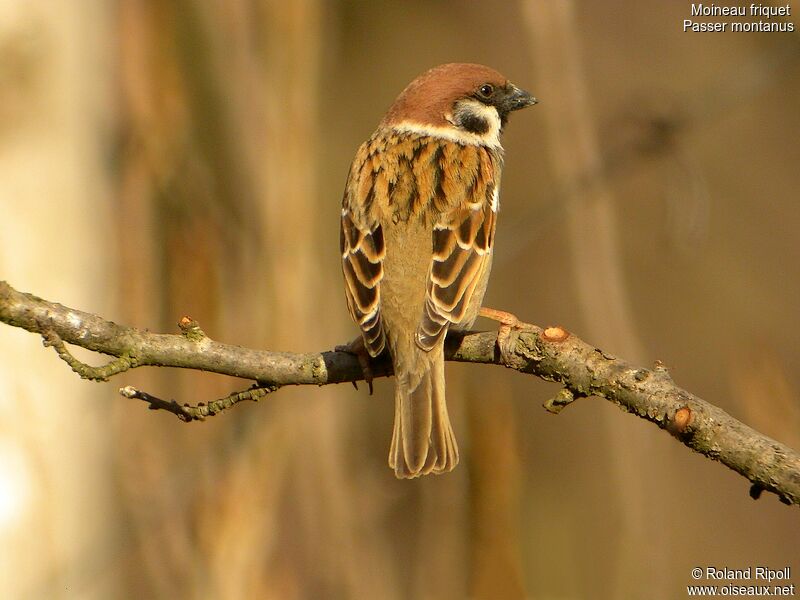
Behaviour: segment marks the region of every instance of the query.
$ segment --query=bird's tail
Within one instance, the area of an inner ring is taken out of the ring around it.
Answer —
[[[448,414],[445,396],[444,357],[441,351],[430,360],[428,371],[412,377],[402,373],[396,373],[395,403],[395,417],[393,434],[389,457],[389,463],[398,478],[413,478],[431,473],[439,474],[450,471],[457,465],[459,458],[457,445]]]

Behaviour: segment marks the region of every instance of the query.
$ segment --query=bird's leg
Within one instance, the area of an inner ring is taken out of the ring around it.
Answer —
[[[481,307],[479,314],[481,316],[499,322],[500,326],[497,336],[497,344],[504,364],[509,364],[510,359],[513,355],[517,340],[520,331],[528,329],[533,329],[534,325],[520,321],[514,314],[504,311],[485,307]]]
[[[373,395],[373,376],[370,364],[372,358],[367,350],[362,337],[363,336],[359,336],[347,344],[337,346],[333,349],[338,352],[345,352],[354,355],[358,360],[364,379],[368,386],[369,394]],[[356,381],[353,381],[354,388],[358,389]]]

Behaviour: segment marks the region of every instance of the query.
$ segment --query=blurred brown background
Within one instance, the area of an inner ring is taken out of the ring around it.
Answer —
[[[192,0],[0,1],[0,276],[19,289],[142,328],[174,332],[180,315],[190,314],[217,340],[260,348],[303,351],[328,349],[355,336],[342,294],[337,239],[341,192],[352,155],[408,80],[441,62],[468,61],[490,64],[541,99],[540,106],[514,115],[504,138],[507,156],[493,280],[485,302],[542,325],[559,323],[600,347],[643,365],[664,361],[676,382],[789,446],[800,447],[800,332],[797,326],[800,290],[800,135],[800,33],[682,33],[688,2],[530,0],[507,2]],[[184,402],[209,401],[247,383],[178,370],[132,372],[101,386],[81,381],[32,335],[3,326],[0,335],[0,595],[5,598],[277,598],[684,598],[692,566],[792,568],[799,585],[798,512],[769,495],[754,503],[742,477],[687,450],[663,432],[597,399],[583,400],[552,418],[540,406],[558,387],[497,368],[448,364],[448,395],[463,462],[451,475],[398,482],[386,464],[393,415],[391,381],[378,381],[373,398],[349,386],[285,389],[257,405],[244,405],[202,424],[186,425],[116,395],[126,383]]]

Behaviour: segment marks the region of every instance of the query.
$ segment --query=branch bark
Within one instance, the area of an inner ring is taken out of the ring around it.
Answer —
[[[560,327],[541,328],[531,325],[518,332],[512,351],[500,356],[496,333],[471,333],[447,336],[446,360],[499,365],[564,385],[556,396],[546,401],[544,407],[555,414],[577,398],[599,396],[671,433],[679,442],[709,458],[722,463],[751,481],[751,496],[757,498],[764,489],[777,494],[783,503],[800,505],[800,455],[792,449],[756,431],[715,406],[677,386],[660,363],[652,369],[636,367],[585,342]],[[256,400],[287,385],[322,385],[364,380],[357,357],[345,352],[293,353],[257,350],[216,342],[205,335],[196,322],[185,316],[179,323],[181,334],[157,334],[117,324],[102,318],[18,291],[0,280],[0,321],[38,334],[83,378],[104,380],[132,368],[147,366],[189,368],[255,380],[253,387],[206,404],[191,405],[162,400],[128,386],[119,390],[124,396],[147,401],[152,409],[168,410],[188,422],[217,414],[242,400]],[[104,368],[84,365],[68,352],[67,343],[114,357]],[[391,376],[391,365],[385,359],[372,365],[373,377]]]

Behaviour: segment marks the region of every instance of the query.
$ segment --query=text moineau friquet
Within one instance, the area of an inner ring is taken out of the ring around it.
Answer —
[[[723,5],[699,3],[691,3],[689,18],[683,19],[683,32],[795,32],[795,24],[788,19],[792,13],[792,4],[777,5],[754,3],[735,5]]]

